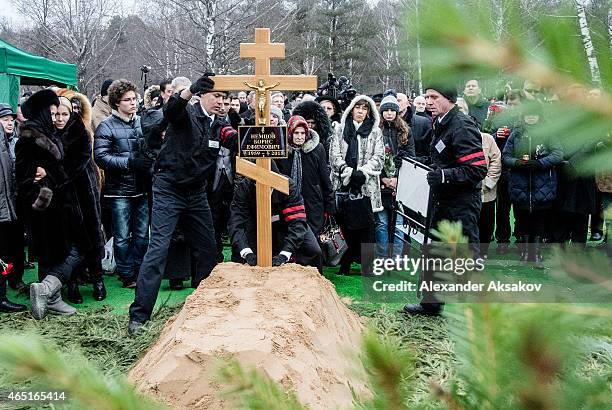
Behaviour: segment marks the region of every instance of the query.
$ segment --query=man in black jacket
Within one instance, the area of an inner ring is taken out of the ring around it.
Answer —
[[[113,82],[108,89],[109,104],[113,107],[111,115],[99,124],[95,133],[94,152],[95,162],[104,172],[105,180],[102,193],[105,201],[109,204],[112,217],[111,223],[115,258],[118,276],[126,288],[134,288],[138,271],[148,244],[148,230],[149,214],[146,190],[146,176],[153,164],[152,160],[142,157],[140,150],[144,143],[140,120],[136,113],[137,107],[136,85],[129,81],[121,79]]]
[[[431,140],[431,131],[432,127],[430,119],[419,115],[415,115],[406,94],[398,93],[397,98],[400,108],[399,114],[410,127],[411,136],[414,138],[415,151],[417,156],[429,156],[429,147]]]
[[[289,195],[285,195],[277,191],[273,191],[272,202],[273,252],[277,255],[272,258],[272,266],[280,266],[290,260],[294,255],[296,263],[303,265],[317,267],[322,273],[322,257],[320,248],[314,235],[307,223],[304,203],[295,183],[290,178],[289,183]],[[255,266],[258,258],[252,249],[256,249],[257,242],[255,188],[255,182],[244,177],[236,186],[231,207],[231,214],[228,226],[231,238],[232,246],[249,265]]]
[[[430,155],[425,162],[434,169],[427,174],[427,179],[432,191],[434,204],[431,227],[435,229],[441,220],[462,221],[463,231],[470,244],[478,245],[479,239],[478,220],[481,207],[481,182],[486,175],[487,167],[480,133],[474,121],[460,112],[455,104],[457,95],[455,90],[437,86],[432,86],[426,89],[427,106],[434,116],[433,135],[430,147]],[[443,305],[432,292],[423,292],[423,298],[420,304],[404,306],[404,311],[408,314],[416,314],[437,315],[442,311]],[[423,273],[423,280],[427,281],[432,280],[431,273],[426,270]]]
[[[153,206],[151,224],[151,241],[140,270],[135,299],[130,308],[129,334],[134,334],[143,323],[149,319],[156,301],[166,262],[170,240],[180,218],[186,240],[198,255],[198,265],[192,281],[192,287],[197,287],[200,281],[209,275],[215,265],[215,241],[212,217],[205,188],[214,174],[216,161],[220,147],[236,150],[237,133],[218,116],[226,92],[214,91],[214,81],[205,74],[189,87],[172,96],[164,106],[163,112],[168,124],[164,144],[157,158],[153,188]],[[201,95],[199,103],[191,105],[189,101],[195,93]]]

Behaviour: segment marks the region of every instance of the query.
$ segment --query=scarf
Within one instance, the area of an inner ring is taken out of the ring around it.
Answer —
[[[346,119],[344,126],[343,137],[344,140],[348,145],[345,161],[348,166],[356,170],[358,163],[358,145],[357,136],[363,138],[367,138],[371,132],[374,124],[373,120],[368,116],[357,130],[353,122],[352,115],[349,115]]]
[[[36,130],[49,137],[55,134],[55,129],[51,115],[49,107],[43,109],[36,112],[32,117],[27,119],[24,125],[28,127]]]
[[[291,172],[291,177],[295,183],[297,192],[301,193],[302,183],[302,150],[298,148],[293,148],[293,158]]]

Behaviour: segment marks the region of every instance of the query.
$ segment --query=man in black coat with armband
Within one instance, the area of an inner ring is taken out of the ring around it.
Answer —
[[[430,227],[435,229],[441,220],[462,221],[463,233],[477,253],[479,240],[478,220],[481,208],[481,184],[486,175],[487,167],[480,133],[478,127],[474,121],[460,112],[456,104],[457,91],[439,86],[432,86],[426,89],[427,108],[434,114],[433,133],[430,148],[430,157],[418,159],[434,169],[427,174],[427,180],[431,188],[434,204]],[[415,314],[436,315],[442,312],[443,304],[435,296],[433,292],[423,292],[423,298],[420,304],[404,306],[404,312],[411,315]],[[423,281],[432,281],[432,272],[425,270],[423,274]]]
[[[289,196],[274,190],[272,196],[272,228],[273,238],[272,242],[274,255],[272,261],[273,266],[280,266],[295,257],[295,262],[301,265],[314,266],[322,273],[322,254],[316,238],[307,223],[304,203],[295,183],[290,178],[289,183]],[[234,196],[231,207],[231,213],[228,227],[233,248],[238,252],[245,262],[252,266],[257,265],[257,257],[253,250],[257,248],[256,207],[255,182],[244,177],[235,187]],[[273,170],[275,171],[277,166],[273,165]]]
[[[171,238],[177,224],[180,219],[186,240],[200,257],[191,286],[196,287],[203,278],[207,277],[215,266],[215,240],[212,217],[206,194],[207,183],[214,174],[216,160],[221,146],[235,151],[237,144],[237,132],[228,132],[228,124],[218,115],[226,93],[214,90],[214,81],[205,74],[188,88],[172,96],[164,106],[163,113],[168,125],[164,144],[159,153],[155,166],[155,177],[153,185],[153,203],[151,223],[151,240],[140,270],[134,303],[130,306],[128,332],[131,336],[150,318],[162,279]],[[200,102],[192,105],[188,103],[194,94],[200,94]]]

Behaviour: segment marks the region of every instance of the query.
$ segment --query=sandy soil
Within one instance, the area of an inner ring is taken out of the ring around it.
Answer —
[[[366,393],[363,371],[352,356],[359,351],[362,325],[359,317],[345,306],[338,296],[333,285],[314,269],[292,264],[277,268],[262,268],[230,263],[225,263],[217,266],[212,273],[187,300],[181,312],[167,324],[159,339],[130,372],[130,379],[142,389],[175,408],[198,409],[231,409],[231,403],[220,398],[218,394],[222,388],[213,379],[220,359],[234,357],[246,368],[256,368],[297,395],[301,402],[313,409],[348,408],[352,401],[349,385],[358,392]]]

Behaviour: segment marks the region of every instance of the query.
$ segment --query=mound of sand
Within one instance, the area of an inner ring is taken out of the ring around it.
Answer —
[[[352,404],[351,387],[359,393],[367,393],[361,375],[363,371],[346,353],[359,351],[362,326],[359,317],[341,302],[332,284],[314,269],[292,264],[277,268],[262,268],[230,263],[217,265],[212,273],[187,300],[181,312],[167,324],[159,339],[130,372],[130,379],[142,389],[175,408],[228,409],[232,406],[217,396],[222,387],[212,380],[218,365],[217,359],[234,357],[246,368],[255,367],[275,381],[296,393],[301,402],[315,409],[346,408]]]

